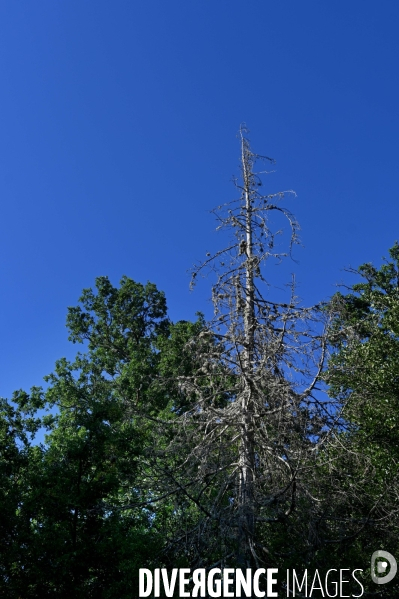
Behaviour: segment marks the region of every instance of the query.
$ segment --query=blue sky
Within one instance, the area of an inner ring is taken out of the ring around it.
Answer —
[[[96,276],[107,274],[115,285],[124,274],[144,283],[149,279],[166,293],[172,319],[193,318],[196,310],[208,310],[209,285],[205,281],[190,295],[187,270],[208,251],[220,246],[210,209],[237,196],[230,178],[238,172],[239,145],[236,134],[241,122],[247,122],[254,150],[276,158],[276,172],[265,180],[265,190],[295,189],[298,198],[286,201],[301,223],[303,245],[295,254],[299,262],[285,267],[297,273],[300,294],[307,304],[329,297],[346,276],[342,269],[368,261],[378,263],[399,236],[398,207],[399,119],[398,115],[399,3],[394,1],[302,1],[236,0],[54,1],[0,3],[0,74],[0,173],[1,211],[0,260],[2,291],[0,297],[1,361],[0,395],[9,397],[13,390],[40,384],[44,375],[52,371],[55,360],[64,355],[72,357],[76,349],[68,343],[65,325],[66,307],[76,303],[82,289],[93,285]],[[281,279],[281,272],[270,269],[270,281]]]

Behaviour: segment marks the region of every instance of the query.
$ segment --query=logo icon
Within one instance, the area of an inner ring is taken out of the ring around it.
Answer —
[[[395,576],[397,572],[397,563],[393,555],[388,552],[381,550],[377,550],[379,551],[374,552],[371,559],[371,576],[374,583],[379,584],[385,584],[391,581]],[[389,566],[389,572],[387,573],[388,564]],[[380,575],[385,574],[384,577]]]

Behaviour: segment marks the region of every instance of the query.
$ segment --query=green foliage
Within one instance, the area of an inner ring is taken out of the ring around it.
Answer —
[[[0,524],[2,538],[0,584],[7,596],[85,598],[131,598],[137,590],[139,568],[151,562],[165,543],[168,520],[175,517],[173,505],[153,505],[147,478],[151,477],[146,454],[153,444],[152,419],[158,415],[173,419],[170,394],[158,383],[162,369],[171,377],[178,364],[177,353],[187,339],[202,326],[200,322],[171,324],[167,318],[165,297],[151,282],[144,286],[124,277],[119,288],[114,288],[105,276],[96,280],[96,290],[84,290],[78,307],[69,309],[67,322],[72,342],[87,343],[88,352],[78,355],[72,363],[63,358],[56,363],[55,371],[44,379],[49,383],[46,391],[34,387],[30,395],[21,391],[14,394],[15,408],[3,400],[0,415],[0,452],[2,514]],[[30,445],[28,435],[36,432],[40,426],[47,428],[46,445]],[[38,418],[35,411],[52,407],[52,412]],[[170,392],[177,390],[171,384]]]
[[[331,340],[336,350],[330,361],[329,368],[326,374],[326,380],[330,386],[330,392],[346,401],[346,416],[356,434],[357,441],[370,455],[375,451],[374,462],[379,461],[378,469],[386,469],[389,462],[394,467],[399,457],[398,448],[399,402],[399,245],[396,243],[389,251],[392,261],[385,263],[378,271],[372,264],[364,264],[357,271],[366,281],[353,285],[353,293],[346,295],[337,294],[333,299],[333,306],[336,312],[336,319],[331,334]]]
[[[0,400],[0,595],[9,597],[50,598],[128,599],[137,595],[139,567],[190,567],[206,551],[211,564],[230,551],[229,538],[221,538],[218,519],[209,518],[206,531],[201,526],[205,511],[216,502],[221,485],[226,491],[222,512],[231,509],[228,499],[234,491],[221,465],[228,451],[235,452],[236,439],[221,451],[216,441],[202,462],[187,457],[197,425],[193,392],[181,383],[194,377],[204,403],[217,410],[228,404],[234,383],[220,358],[222,352],[217,337],[208,331],[201,313],[195,322],[181,321],[174,324],[168,319],[165,296],[152,283],[142,285],[124,277],[116,288],[104,276],[96,280],[96,290],[85,289],[77,307],[69,308],[67,322],[71,342],[81,344],[83,351],[71,362],[63,358],[56,363],[54,372],[46,377],[47,387],[15,392],[11,402]],[[336,294],[331,302],[334,318],[330,332],[331,358],[324,376],[332,397],[339,399],[343,408],[335,442],[319,446],[317,467],[308,483],[309,495],[298,493],[290,517],[277,517],[272,497],[265,505],[258,539],[267,563],[285,569],[347,567],[367,564],[372,552],[381,547],[398,555],[396,506],[399,492],[399,244],[390,249],[391,260],[378,269],[367,263],[357,270],[363,279],[346,294]],[[175,531],[195,532],[195,544],[179,544]],[[176,435],[178,419],[191,410],[191,423]],[[41,426],[47,431],[44,445],[31,442]],[[381,597],[395,596],[395,581],[379,591]],[[196,481],[201,480],[200,498],[195,495]]]
[[[345,547],[345,556],[353,555],[365,563],[376,549],[385,549],[398,556],[399,548],[397,540],[398,521],[397,512],[397,500],[399,488],[399,246],[397,242],[389,251],[390,257],[379,269],[368,263],[361,266],[356,272],[362,277],[363,281],[354,285],[348,295],[336,294],[331,301],[335,316],[329,339],[334,350],[324,377],[330,388],[330,394],[341,399],[343,420],[337,442],[346,450],[336,449],[329,457],[335,462],[326,490],[338,487],[339,493],[332,493],[337,496],[346,497],[344,501],[338,501],[335,506],[335,525],[330,528]],[[394,581],[381,590],[380,597],[396,596],[398,584]]]
[[[152,385],[160,359],[159,352],[156,351],[156,340],[160,337],[168,335],[170,323],[166,315],[166,302],[164,294],[158,291],[151,282],[144,286],[126,277],[122,278],[119,290],[113,287],[106,276],[96,279],[97,294],[90,289],[84,290],[80,300],[81,306],[68,309],[67,324],[70,334],[69,339],[73,342],[87,342],[91,361],[94,366],[117,381],[118,391],[121,396],[129,397],[130,403],[135,396],[137,406],[145,406],[146,411],[151,404],[155,412],[164,401],[163,393],[156,391]]]

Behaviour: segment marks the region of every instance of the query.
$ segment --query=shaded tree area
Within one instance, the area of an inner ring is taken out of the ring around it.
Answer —
[[[399,246],[396,241],[379,270],[370,263],[349,270],[362,281],[353,285],[346,294],[338,293],[333,297],[330,304],[334,317],[329,333],[332,354],[324,377],[329,386],[329,393],[340,400],[344,422],[330,450],[331,458],[326,481],[332,502],[326,510],[336,519],[332,528],[335,538],[331,548],[338,564],[347,553],[365,562],[376,549],[384,549],[397,556],[399,552],[398,534],[399,478],[399,274]],[[378,597],[396,597],[399,591],[398,583],[395,578],[391,583],[379,588]]]
[[[363,568],[364,596],[397,597],[396,580],[376,590],[367,570],[372,552],[383,548],[399,556],[398,540],[399,245],[390,250],[391,259],[378,270],[368,263],[355,271],[364,281],[316,306],[302,307],[291,280],[285,297],[273,298],[273,270],[298,241],[298,223],[282,202],[289,192],[263,193],[263,171],[256,171],[256,164],[272,160],[252,152],[244,127],[240,130],[241,178],[236,181],[237,199],[215,210],[218,226],[230,235],[227,245],[193,269],[193,282],[210,270],[215,318],[208,323],[199,312],[195,322],[170,322],[165,297],[151,282],[143,285],[124,276],[117,288],[105,277],[97,278],[95,289],[84,289],[78,306],[68,309],[67,324],[70,340],[83,348],[72,362],[61,358],[46,379],[47,387],[15,392],[11,402],[0,401],[0,595],[7,597],[124,599],[138,596],[138,568],[219,567],[246,568],[318,568],[322,576],[331,568]],[[279,219],[287,222],[291,235],[286,249],[278,243]],[[34,437],[43,426],[46,431],[46,443],[34,444]],[[282,579],[278,596],[287,596]]]

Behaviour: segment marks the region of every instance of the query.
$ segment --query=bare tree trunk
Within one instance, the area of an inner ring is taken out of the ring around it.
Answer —
[[[254,351],[255,314],[254,309],[254,282],[252,244],[252,225],[251,168],[246,141],[241,131],[241,156],[245,204],[246,253],[245,280],[244,337],[245,335],[243,380],[244,386],[241,401],[241,433],[239,462],[238,523],[238,561],[241,567],[250,567],[248,557],[251,551],[251,542],[253,538],[255,525],[254,500],[254,479],[255,473],[253,419],[253,402],[252,375]]]

